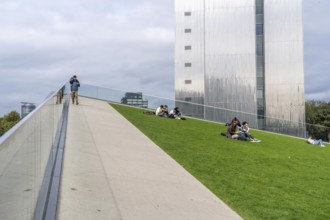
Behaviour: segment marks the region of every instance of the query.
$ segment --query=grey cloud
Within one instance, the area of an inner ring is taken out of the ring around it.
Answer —
[[[305,66],[305,89],[306,99],[312,99],[330,101],[329,73],[330,67],[329,61],[330,53],[330,28],[328,24],[330,17],[328,13],[330,9],[330,2],[326,0],[304,0],[304,44]]]
[[[173,46],[174,42],[173,21],[173,3],[163,0],[156,3],[148,1],[125,1],[121,2],[84,0],[80,1],[32,1],[26,2],[13,0],[0,2],[0,23],[3,33],[0,37],[0,73],[1,77],[0,86],[1,97],[0,102],[0,115],[18,107],[20,102],[25,101],[39,103],[52,91],[56,89],[64,82],[68,80],[72,73],[76,73],[82,82],[97,85],[125,90],[132,89],[139,91],[158,91],[147,87],[157,85],[157,78],[148,82],[156,74],[166,68],[166,62],[171,65],[171,71],[164,73],[169,75],[164,78],[173,78]],[[173,93],[173,87],[170,82],[165,83],[159,83],[165,92],[160,91],[158,95],[169,96]]]
[[[143,92],[150,95],[173,98],[174,94],[174,1],[162,0],[153,1],[149,0],[129,0],[117,1],[101,0],[97,1],[85,0],[66,0],[52,1],[32,0],[28,1],[10,0],[2,0],[0,4],[0,23],[2,33],[0,37],[0,95],[0,116],[19,106],[21,101],[41,103],[50,92],[56,90],[62,83],[66,82],[73,73],[77,74],[82,83],[87,83],[117,89]],[[329,19],[328,11],[330,2],[323,0],[305,0],[305,69],[306,93],[306,97],[329,97],[329,90],[326,86],[328,71],[329,44],[327,42],[329,38],[329,27],[318,28],[325,25]],[[322,6],[314,5],[318,2],[322,2]]]

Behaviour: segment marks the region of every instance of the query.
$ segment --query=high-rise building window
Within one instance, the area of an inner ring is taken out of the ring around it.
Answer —
[[[185,29],[184,32],[187,33],[191,33],[191,29]]]
[[[256,0],[255,3],[256,3],[256,7],[255,9],[256,13],[255,17],[256,27],[256,66],[257,70],[256,73],[257,95],[257,102],[258,110],[257,114],[258,122],[258,128],[260,129],[264,129],[265,127],[264,121],[265,111],[265,92],[264,90],[265,80],[264,76],[265,72],[265,68],[264,53],[265,55],[264,46],[264,15],[263,17],[264,9],[264,1],[262,0]]]
[[[191,50],[191,46],[185,46],[185,50]]]
[[[260,108],[264,108],[264,99],[263,98],[259,98],[258,100],[257,98],[257,107]]]
[[[264,11],[263,0],[256,0],[256,15],[264,14]]]
[[[263,35],[261,36],[256,36],[258,46],[260,44],[264,45],[262,44],[264,44],[264,39]]]
[[[258,36],[263,35],[264,31],[263,28],[263,24],[256,24],[256,35]]]
[[[263,56],[264,54],[263,49],[263,45],[257,45],[257,56]]]
[[[257,13],[256,18],[256,24],[262,24],[263,22],[263,14],[259,14],[259,16]]]
[[[256,92],[257,96],[257,99],[261,99],[264,98],[263,95],[263,90],[259,89],[257,89],[257,94]]]
[[[257,67],[259,68],[260,67],[264,67],[264,56],[257,56]]]
[[[263,78],[264,74],[264,68],[262,67],[257,67],[257,77],[261,77],[262,76]]]
[[[187,16],[191,16],[191,12],[184,12],[184,15]]]
[[[192,82],[192,80],[185,80],[185,84],[191,84]]]
[[[261,77],[257,77],[257,86],[263,86],[264,84],[264,77],[263,76]]]
[[[264,108],[258,108],[258,115],[264,115]]]
[[[193,65],[190,63],[185,63],[185,67],[191,67]]]
[[[263,5],[257,5],[256,8],[256,13],[259,14],[263,14]]]

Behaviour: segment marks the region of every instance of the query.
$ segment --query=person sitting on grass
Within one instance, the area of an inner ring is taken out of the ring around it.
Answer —
[[[241,124],[238,118],[236,117],[234,117],[231,122],[228,122],[224,125],[229,126],[235,122],[236,122],[236,127],[239,128],[241,127]]]
[[[249,133],[250,127],[249,129],[249,125],[245,120],[242,124],[242,128],[241,126],[240,130],[245,136],[247,138],[252,142],[259,142],[261,141],[256,139]]]
[[[158,116],[162,117],[163,115],[163,110],[164,106],[162,105],[160,105],[156,110],[155,115]]]
[[[174,109],[169,112],[169,118],[176,119],[184,119],[182,118],[181,117],[181,112],[180,112],[178,107],[175,107]]]
[[[235,121],[233,121],[228,128],[226,135],[227,138],[238,139],[239,135],[238,135],[239,133],[237,129],[237,122]]]
[[[168,107],[167,105],[164,105],[162,109],[162,116],[164,117],[168,117],[169,116]]]
[[[307,143],[314,145],[320,145],[320,147],[325,147],[325,145],[323,143],[322,139],[316,140],[312,138],[312,135],[309,135],[309,138],[307,139]]]

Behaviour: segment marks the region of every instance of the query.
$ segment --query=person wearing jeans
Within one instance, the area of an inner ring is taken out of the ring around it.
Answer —
[[[259,142],[261,141],[256,139],[249,133],[250,127],[249,129],[249,125],[245,120],[242,124],[242,127],[240,127],[240,130],[243,134],[244,132],[245,137],[250,139],[251,142]]]
[[[309,144],[316,145],[320,145],[321,147],[325,147],[325,145],[323,143],[322,139],[317,140],[313,139],[312,140],[312,135],[309,135],[309,137],[307,141]]]
[[[79,104],[78,99],[78,89],[80,86],[79,80],[78,80],[76,75],[74,75],[70,80],[71,88],[71,92],[72,104],[74,104],[76,100],[76,104],[78,105]]]

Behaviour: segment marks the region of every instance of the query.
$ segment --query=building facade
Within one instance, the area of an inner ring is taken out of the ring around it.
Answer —
[[[175,95],[177,104],[185,114],[214,121],[225,122],[235,116],[248,121],[251,127],[298,136],[304,136],[305,130],[305,115],[303,47],[302,0],[175,0],[176,24],[175,69]]]
[[[131,92],[124,93],[126,94],[124,95],[126,96],[121,99],[121,103],[124,104],[138,107],[143,108],[148,108],[148,100],[144,100],[143,97],[142,93],[140,92],[135,93]]]
[[[36,105],[34,103],[22,102],[21,103],[21,118],[23,118],[31,112],[36,108]]]

